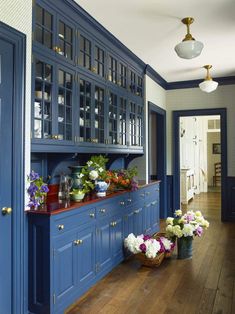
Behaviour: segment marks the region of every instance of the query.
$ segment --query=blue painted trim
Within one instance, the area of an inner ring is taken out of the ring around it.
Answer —
[[[191,116],[214,115],[220,115],[221,129],[221,218],[223,222],[228,219],[226,208],[227,203],[226,199],[227,193],[226,189],[227,167],[227,116],[226,118],[227,112],[226,108],[218,108],[214,109],[197,109],[191,110],[173,111],[173,132],[172,136],[173,142],[173,210],[180,208],[180,156],[179,141],[180,143],[179,134],[179,123],[180,117]]]
[[[167,85],[168,83],[148,64],[147,64],[145,68],[145,74],[147,75],[158,84],[162,87],[162,88],[167,89]]]
[[[13,185],[12,189],[13,193],[12,197],[13,219],[13,256],[13,294],[12,299],[13,313],[22,313],[26,311],[27,307],[27,300],[26,296],[27,284],[26,286],[27,278],[26,268],[27,242],[26,219],[24,213],[24,194],[25,190],[24,183],[24,127],[25,124],[24,119],[25,89],[25,61],[26,57],[25,53],[26,49],[26,36],[0,21],[0,37],[4,40],[14,45],[14,83],[13,106],[13,146],[12,150],[13,158]]]
[[[152,103],[153,102],[148,102],[148,119],[150,116],[151,112],[155,112],[157,115],[157,151],[162,153],[158,153],[157,164],[157,180],[161,180],[160,187],[160,218],[166,218],[169,210],[167,207],[167,188],[166,165],[166,111],[158,106]],[[150,142],[150,130],[149,128],[149,130],[149,136],[148,136]],[[149,155],[149,159],[150,161],[150,157]]]
[[[226,200],[227,200],[226,209],[225,221],[231,221],[235,222],[235,192],[234,194],[235,188],[235,177],[227,177],[227,181],[226,186],[227,195]]]
[[[166,84],[166,90],[182,89],[191,88],[196,88],[200,87],[198,86],[203,80],[204,79],[200,79],[198,80],[181,81],[177,82],[170,82]],[[218,82],[220,86],[225,85],[230,85],[235,84],[235,76],[230,76],[232,77],[223,77],[213,78],[214,81]]]

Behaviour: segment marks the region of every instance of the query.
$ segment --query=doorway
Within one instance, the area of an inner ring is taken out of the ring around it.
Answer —
[[[173,203],[175,209],[180,208],[180,138],[182,131],[180,128],[180,117],[205,116],[220,116],[220,131],[221,167],[221,219],[222,221],[226,220],[226,190],[227,164],[227,140],[226,117],[226,108],[221,108],[219,109],[203,109],[193,110],[173,111],[173,144],[174,142],[173,151]]]
[[[24,236],[25,217],[24,212],[24,126],[23,118],[24,108],[24,87],[25,47],[25,36],[5,24],[0,22],[0,145],[1,149],[0,160],[0,313],[24,313],[24,307],[24,245],[25,241]]]
[[[167,198],[167,188],[166,165],[166,112],[165,110],[150,102],[148,102],[148,135],[149,133],[148,140],[148,175],[149,181],[154,180],[160,180],[160,218],[166,218],[169,213],[168,209]]]

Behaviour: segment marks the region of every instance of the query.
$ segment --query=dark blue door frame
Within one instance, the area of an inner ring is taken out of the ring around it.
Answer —
[[[191,110],[173,111],[173,132],[172,136],[173,140],[173,208],[176,209],[180,208],[180,146],[179,131],[180,117],[193,116],[199,116],[218,115],[220,116],[221,132],[220,134],[221,138],[221,220],[224,221],[226,220],[226,189],[227,167],[227,127],[226,108],[216,108],[214,109],[199,109]]]
[[[10,27],[0,21],[0,38],[4,41],[11,43],[14,47],[14,55],[13,57],[14,63],[13,102],[13,114],[12,118],[13,124],[13,140],[12,149],[13,163],[12,180],[13,184],[12,189],[12,206],[13,210],[12,215],[13,219],[12,242],[13,267],[12,272],[13,279],[12,286],[12,313],[24,313],[27,306],[25,299],[25,292],[26,256],[26,240],[25,236],[26,222],[24,211],[24,196],[25,192],[24,179],[25,179],[24,172],[24,123],[25,71],[25,55],[26,39],[25,35]]]
[[[158,106],[148,101],[148,117],[149,119],[152,112],[156,113],[157,120],[156,122],[157,132],[156,136],[157,140],[157,161],[156,159],[157,167],[157,180],[161,180],[160,187],[160,218],[166,218],[168,214],[167,203],[167,187],[166,164],[166,111]],[[149,146],[150,144],[150,136],[151,132],[150,127],[150,123],[148,133],[149,135]],[[150,157],[148,153],[148,162],[150,166]]]

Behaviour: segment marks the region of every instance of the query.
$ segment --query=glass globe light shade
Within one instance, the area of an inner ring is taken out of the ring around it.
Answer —
[[[209,93],[215,90],[216,90],[216,89],[218,86],[218,82],[211,80],[205,80],[199,84],[200,89],[205,92]]]
[[[175,50],[177,54],[180,58],[189,59],[195,58],[196,57],[200,55],[202,50],[204,46],[202,42],[194,40],[187,40],[181,42],[175,46]]]

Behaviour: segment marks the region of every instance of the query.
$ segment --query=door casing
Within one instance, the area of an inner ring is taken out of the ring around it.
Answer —
[[[27,277],[26,267],[27,245],[26,219],[24,211],[25,180],[24,155],[24,135],[25,123],[24,119],[25,101],[25,63],[26,41],[26,36],[22,33],[5,24],[0,21],[0,38],[5,41],[11,43],[14,47],[14,60],[13,105],[13,131],[12,156],[13,160],[12,193],[12,206],[13,210],[12,215],[13,222],[12,235],[12,260],[13,267],[12,276],[13,280],[12,285],[12,311],[17,314],[25,312],[27,308],[27,289],[26,285]]]
[[[173,209],[180,209],[180,145],[179,147],[180,142],[179,133],[180,117],[193,116],[201,116],[218,115],[220,116],[221,132],[221,179],[221,220],[224,221],[227,219],[226,214],[226,189],[227,167],[227,113],[226,108],[217,108],[213,109],[197,109],[189,110],[173,111],[173,135],[172,133],[173,143]]]

